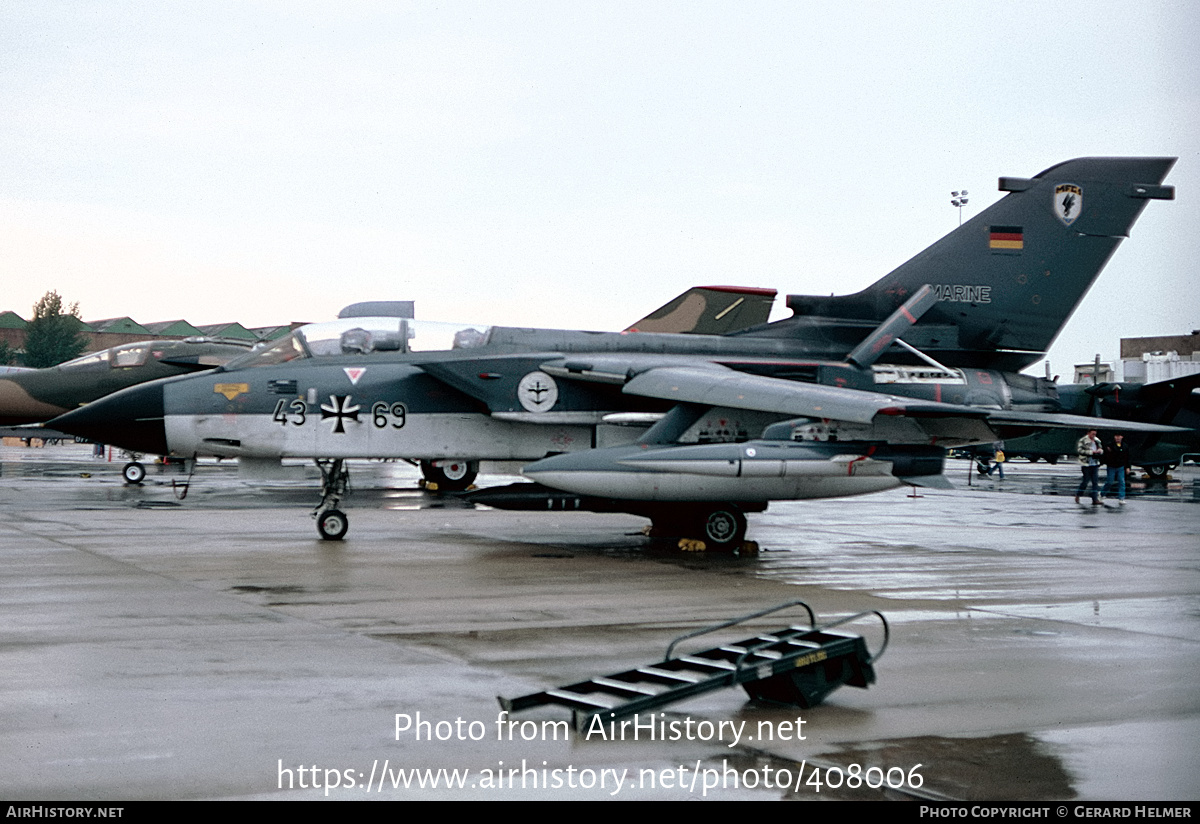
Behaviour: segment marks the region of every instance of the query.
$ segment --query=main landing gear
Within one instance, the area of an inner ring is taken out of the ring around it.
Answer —
[[[706,547],[721,550],[732,550],[740,548],[745,541],[747,526],[746,516],[738,506],[730,503],[722,503],[689,507],[655,508],[648,513],[652,521],[652,536],[679,537],[703,542]]]
[[[479,467],[478,462],[458,459],[433,460],[424,460],[420,462],[420,467],[425,483],[425,488],[431,491],[456,492],[463,491],[469,488],[477,476]]]
[[[702,512],[700,516],[700,530],[704,540],[722,548],[738,546],[744,541],[747,528],[747,519],[740,509],[732,505],[722,505]]]
[[[1156,483],[1161,483],[1165,482],[1170,472],[1175,467],[1171,465],[1160,464],[1143,467],[1150,481]]]
[[[318,532],[323,540],[341,540],[348,531],[348,517],[338,507],[349,488],[349,474],[343,459],[316,459],[315,463],[321,471],[322,479],[322,499],[311,515],[316,519]]]

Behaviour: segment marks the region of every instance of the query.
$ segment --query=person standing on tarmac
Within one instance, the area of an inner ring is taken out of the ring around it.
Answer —
[[[1077,505],[1080,501],[1080,497],[1090,484],[1091,490],[1092,504],[1096,506],[1100,505],[1099,492],[1098,471],[1103,451],[1103,447],[1097,437],[1097,430],[1091,429],[1077,442],[1076,451],[1081,464],[1082,478],[1074,499]]]
[[[1101,492],[1101,496],[1108,496],[1110,487],[1116,486],[1119,505],[1125,506],[1127,469],[1131,466],[1128,449],[1123,445],[1123,434],[1115,434],[1112,442],[1104,446],[1103,453],[1103,460],[1106,467],[1106,479]]]
[[[996,441],[993,446],[994,449],[993,462],[989,468],[985,470],[987,475],[991,477],[994,472],[999,471],[1000,481],[1004,481],[1004,469],[1003,465],[1006,460],[1003,441]]]

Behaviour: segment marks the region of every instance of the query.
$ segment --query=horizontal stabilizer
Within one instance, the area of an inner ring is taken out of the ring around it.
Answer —
[[[1011,411],[995,411],[987,415],[987,420],[990,425],[1005,426],[1031,426],[1039,428],[1057,429],[1062,428],[1068,429],[1128,432],[1157,433],[1174,433],[1191,431],[1184,427],[1065,414]]]

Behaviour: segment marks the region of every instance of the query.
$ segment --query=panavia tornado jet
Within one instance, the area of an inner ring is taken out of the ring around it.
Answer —
[[[344,459],[367,457],[522,460],[535,483],[475,493],[480,502],[519,509],[572,508],[631,512],[649,517],[660,530],[721,545],[737,545],[745,537],[745,512],[762,511],[769,501],[866,493],[907,483],[942,484],[943,449],[1009,438],[1049,428],[1083,429],[1098,425],[1093,418],[1062,413],[1054,383],[1014,373],[1042,355],[1150,199],[1172,199],[1173,189],[1162,184],[1173,158],[1084,158],[1061,163],[1031,178],[1000,178],[1004,198],[871,286],[856,294],[834,297],[789,296],[792,317],[723,334],[619,333],[431,324],[412,320],[354,318],[310,327],[208,375],[165,380],[124,391],[52,421],[61,430],[147,452],[198,455],[317,458],[323,460],[323,498],[315,513],[322,537],[341,538],[349,523],[338,507],[345,485]],[[1174,431],[1171,427],[1139,423],[1142,432]]]

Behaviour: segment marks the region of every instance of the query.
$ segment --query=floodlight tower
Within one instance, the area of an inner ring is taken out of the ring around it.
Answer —
[[[952,197],[951,204],[958,209],[959,221],[959,225],[962,226],[962,207],[968,203],[967,195],[969,194],[967,190],[960,191],[952,191]]]

